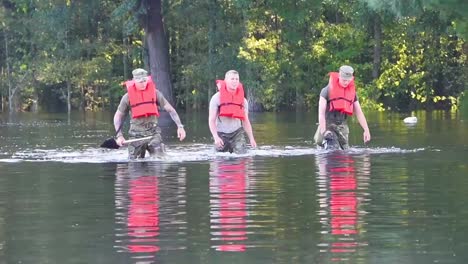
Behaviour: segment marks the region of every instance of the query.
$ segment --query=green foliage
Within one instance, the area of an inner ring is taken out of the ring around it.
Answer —
[[[438,105],[454,105],[463,87],[463,83],[466,77],[463,69],[466,65],[466,55],[461,54],[462,42],[450,35],[443,34],[434,27],[441,26],[442,22],[438,21],[434,15],[425,13],[430,19],[425,20],[412,18],[402,20],[397,24],[387,28],[385,33],[388,37],[384,42],[386,56],[382,63],[382,73],[376,81],[377,88],[381,90],[384,101],[389,109],[408,110],[407,107],[432,109]],[[416,30],[421,27],[425,27],[423,31]],[[432,27],[426,27],[427,23],[431,23]],[[451,97],[450,93],[454,93]]]
[[[127,1],[123,1],[113,10],[111,14],[112,22],[117,23],[123,23],[122,30],[123,34],[127,36],[131,35],[140,30],[139,24],[137,18],[137,16],[133,15],[133,11],[137,8],[136,7],[138,0],[129,0]],[[144,12],[140,9],[138,9],[138,12]]]
[[[468,87],[464,92],[463,91],[458,99],[459,110],[460,109],[468,118]]]
[[[342,63],[354,66],[359,99],[364,109],[371,110],[403,110],[445,108],[456,109],[468,81],[466,47],[468,9],[462,7],[466,0],[441,1],[437,0],[408,1],[398,0],[385,1],[369,0],[252,1],[242,0],[221,1],[199,0],[181,0],[177,1],[163,1],[165,26],[169,40],[172,82],[177,106],[192,109],[206,108],[211,95],[215,92],[214,80],[222,78],[227,70],[234,69],[239,71],[250,101],[254,102],[258,109],[277,111],[285,109],[309,109],[316,108],[320,90],[327,84],[329,71],[336,71]],[[58,0],[38,1],[11,0],[0,3],[1,36],[0,63],[2,70],[0,74],[2,95],[17,97],[24,109],[39,101],[46,109],[64,109],[68,83],[70,88],[72,107],[93,110],[114,106],[124,92],[121,82],[129,77],[132,68],[146,66],[147,49],[140,20],[146,12],[145,1],[135,0],[76,1]],[[376,62],[374,48],[381,43],[380,63]],[[382,40],[376,39],[374,28],[381,27]],[[380,69],[377,78],[372,77],[376,68]],[[10,73],[5,70],[8,61]],[[9,45],[8,52],[2,47]]]

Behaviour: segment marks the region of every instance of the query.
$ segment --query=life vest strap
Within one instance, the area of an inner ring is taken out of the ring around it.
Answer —
[[[134,107],[145,104],[154,104],[157,102],[153,100],[151,101],[141,102],[131,105],[131,107]]]
[[[338,98],[334,98],[327,101],[329,102],[333,102],[331,101],[339,100],[341,99],[346,101],[350,103],[354,103],[354,100],[350,100],[344,97],[336,97]]]
[[[232,105],[236,105],[242,108],[245,106],[243,104],[239,104],[230,102],[231,103],[224,103],[220,104],[218,108],[222,107],[220,106]]]

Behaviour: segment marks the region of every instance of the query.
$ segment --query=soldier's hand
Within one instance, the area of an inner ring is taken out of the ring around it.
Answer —
[[[177,130],[177,134],[180,141],[184,140],[185,136],[186,138],[186,133],[183,127],[179,127]]]
[[[214,143],[217,148],[222,148],[220,147],[224,146],[224,142],[223,141],[219,136],[216,136],[214,139]]]
[[[252,148],[256,148],[257,147],[257,143],[256,143],[255,139],[251,139],[250,142],[250,144]]]
[[[365,132],[364,130],[363,137],[364,143],[366,143],[370,141],[371,140],[371,136],[369,131],[367,129]]]
[[[121,135],[116,139],[116,143],[120,146],[124,146],[123,145],[125,142],[125,138]]]

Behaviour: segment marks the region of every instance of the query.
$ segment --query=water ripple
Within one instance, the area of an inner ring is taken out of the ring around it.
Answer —
[[[272,145],[259,147],[255,149],[251,149],[245,154],[220,153],[215,151],[211,144],[192,144],[190,145],[178,145],[170,146],[165,156],[161,158],[150,157],[133,162],[152,161],[178,162],[199,161],[205,161],[214,159],[218,157],[276,157],[300,156],[311,155],[322,155],[330,152],[313,147],[291,146],[276,146]],[[98,163],[121,162],[128,162],[127,154],[127,150],[123,148],[117,150],[113,150],[84,146],[84,149],[76,149],[69,147],[54,149],[30,148],[19,150],[10,155],[5,152],[0,156],[0,162],[11,162],[32,161],[37,162],[50,161],[70,163]],[[351,148],[344,152],[352,154],[375,154],[410,153],[428,150],[433,151],[438,151],[437,149],[423,148],[411,149],[391,148]]]

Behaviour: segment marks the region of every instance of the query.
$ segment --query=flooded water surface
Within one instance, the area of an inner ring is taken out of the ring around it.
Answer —
[[[362,143],[362,132],[355,119],[351,124],[350,150],[329,152],[316,149],[312,143],[316,119],[315,113],[269,113],[255,114],[251,117],[258,146],[244,155],[214,153],[205,113],[182,115],[188,136],[185,142],[177,142],[174,125],[167,118],[162,120],[163,136],[169,150],[165,157],[131,161],[127,159],[127,149],[111,150],[99,148],[99,144],[112,134],[112,113],[63,115],[41,114],[1,115],[0,123],[0,263],[307,263],[468,263],[468,197],[468,118],[460,114],[443,112],[417,112],[418,122],[409,126],[403,123],[404,115],[385,113],[367,115],[373,139],[367,146]]]

